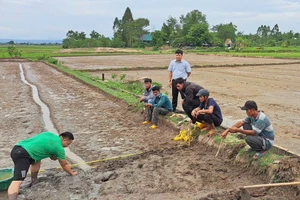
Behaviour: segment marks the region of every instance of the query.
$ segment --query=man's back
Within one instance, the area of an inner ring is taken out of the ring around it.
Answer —
[[[199,97],[196,96],[200,89],[204,89],[203,87],[194,83],[189,82],[185,82],[184,85],[183,89],[182,89],[181,93],[184,98],[184,104],[186,105],[190,105],[190,104],[194,105],[195,104],[199,105],[200,104]]]
[[[54,155],[60,160],[65,160],[65,153],[60,137],[50,132],[44,132],[32,137],[19,142],[17,145],[23,147],[33,159],[37,162],[43,159],[51,156]]]

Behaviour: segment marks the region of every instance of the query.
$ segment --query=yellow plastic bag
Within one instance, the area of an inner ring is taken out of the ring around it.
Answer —
[[[185,140],[183,139],[185,138],[187,134],[186,135],[186,130],[181,130],[179,134],[176,136],[175,136],[174,140],[177,141]]]

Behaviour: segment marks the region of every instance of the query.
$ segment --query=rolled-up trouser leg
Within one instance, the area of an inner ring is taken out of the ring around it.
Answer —
[[[245,140],[246,142],[254,151],[259,152],[266,150],[263,148],[264,144],[264,139],[262,137],[258,136],[255,136],[250,135],[246,136]]]
[[[152,117],[152,121],[154,125],[157,125],[158,124],[159,114],[164,115],[165,115],[170,112],[168,110],[164,108],[154,107]]]

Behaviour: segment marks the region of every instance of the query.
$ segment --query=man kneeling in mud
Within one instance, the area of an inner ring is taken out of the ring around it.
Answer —
[[[50,157],[53,161],[58,159],[61,166],[66,172],[73,176],[77,175],[77,172],[73,172],[66,160],[66,157],[64,147],[68,147],[74,139],[73,133],[67,132],[62,133],[58,136],[50,132],[44,132],[35,136],[21,141],[12,149],[11,154],[12,159],[14,163],[14,179],[8,189],[8,200],[16,200],[19,192],[20,186],[25,178],[30,166],[31,172],[31,185],[37,182],[37,178],[39,170],[40,170],[41,160]]]

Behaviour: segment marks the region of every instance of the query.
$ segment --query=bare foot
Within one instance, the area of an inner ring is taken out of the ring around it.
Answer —
[[[201,131],[208,131],[212,129],[209,127],[204,127],[206,128],[202,128]]]
[[[207,136],[210,137],[218,132],[217,131],[216,129],[212,129],[208,132]]]

